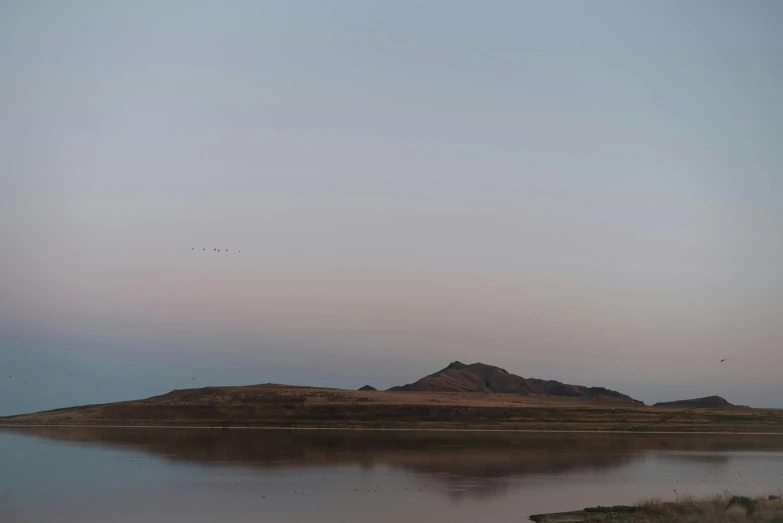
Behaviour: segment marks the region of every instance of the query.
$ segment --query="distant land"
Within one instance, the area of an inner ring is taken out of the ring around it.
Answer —
[[[386,391],[378,391],[368,385],[359,390],[350,390],[270,384],[176,390],[146,399],[73,407],[0,418],[0,425],[186,426],[226,428],[255,428],[272,427],[317,428],[536,430],[707,432],[783,432],[783,409],[755,409],[734,407],[721,398],[710,398],[650,406],[621,393],[600,387],[586,387],[545,380],[521,378],[497,367],[480,363],[467,365],[455,361],[445,368],[414,383]]]
[[[510,373],[499,367],[482,363],[465,364],[455,360],[446,367],[411,384],[389,388],[388,391],[447,392],[468,392],[499,393],[592,398],[605,401],[643,404],[642,402],[615,391],[601,387],[589,387],[565,384],[557,381],[522,377]]]
[[[708,397],[700,398],[657,403],[653,406],[662,407],[688,407],[719,408],[736,407],[721,396],[710,396]]]

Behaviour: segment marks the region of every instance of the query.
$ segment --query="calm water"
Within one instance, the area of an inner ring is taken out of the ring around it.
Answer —
[[[512,521],[525,521],[530,514],[583,508],[588,505],[629,503],[652,496],[674,497],[680,494],[711,494],[728,490],[752,494],[771,493],[783,488],[783,436],[512,433],[238,430],[51,427],[0,429],[0,521],[5,522],[396,522],[472,522],[502,517]]]

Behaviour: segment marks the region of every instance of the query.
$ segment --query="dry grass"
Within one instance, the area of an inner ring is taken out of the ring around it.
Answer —
[[[769,523],[783,521],[783,502],[777,499],[771,499],[767,496],[754,498],[735,496],[726,494],[704,498],[698,498],[683,496],[674,501],[665,501],[658,499],[647,500],[635,505],[636,510],[631,513],[596,514],[587,512],[584,521],[593,522],[664,523],[734,523],[744,521],[762,523]]]
[[[725,513],[728,520],[733,522],[740,521],[744,521],[748,514],[747,509],[741,506],[734,505],[726,509]]]
[[[656,498],[644,501],[633,506],[599,507],[588,508],[580,512],[536,515],[529,518],[538,523],[575,523],[579,522],[600,523],[614,522],[619,523],[733,523],[742,522],[765,523],[783,523],[783,504],[777,495],[753,498],[726,494],[704,498],[695,498],[691,496],[682,496],[673,501],[665,501]]]

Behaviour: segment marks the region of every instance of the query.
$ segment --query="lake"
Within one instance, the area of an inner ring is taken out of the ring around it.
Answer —
[[[208,429],[62,427],[0,427],[0,521],[7,522],[332,522],[473,522],[496,518],[524,522],[530,514],[580,509],[586,506],[632,503],[645,498],[716,494],[727,490],[748,494],[769,494],[783,489],[783,435],[762,435],[560,433]]]

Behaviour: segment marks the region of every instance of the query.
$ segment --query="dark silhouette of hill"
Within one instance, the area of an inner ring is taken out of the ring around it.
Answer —
[[[718,396],[710,396],[708,397],[667,402],[660,402],[655,404],[654,406],[667,407],[682,407],[705,408],[718,408],[731,407],[735,406],[723,398]]]
[[[464,364],[456,360],[441,370],[422,378],[414,383],[390,388],[389,391],[448,392],[470,392],[560,396],[565,397],[582,397],[631,403],[642,404],[641,402],[621,393],[601,387],[590,387],[566,384],[557,381],[528,378],[509,373],[504,369],[482,363]]]
[[[369,385],[365,385],[358,389],[360,391],[377,391],[377,389]]]

